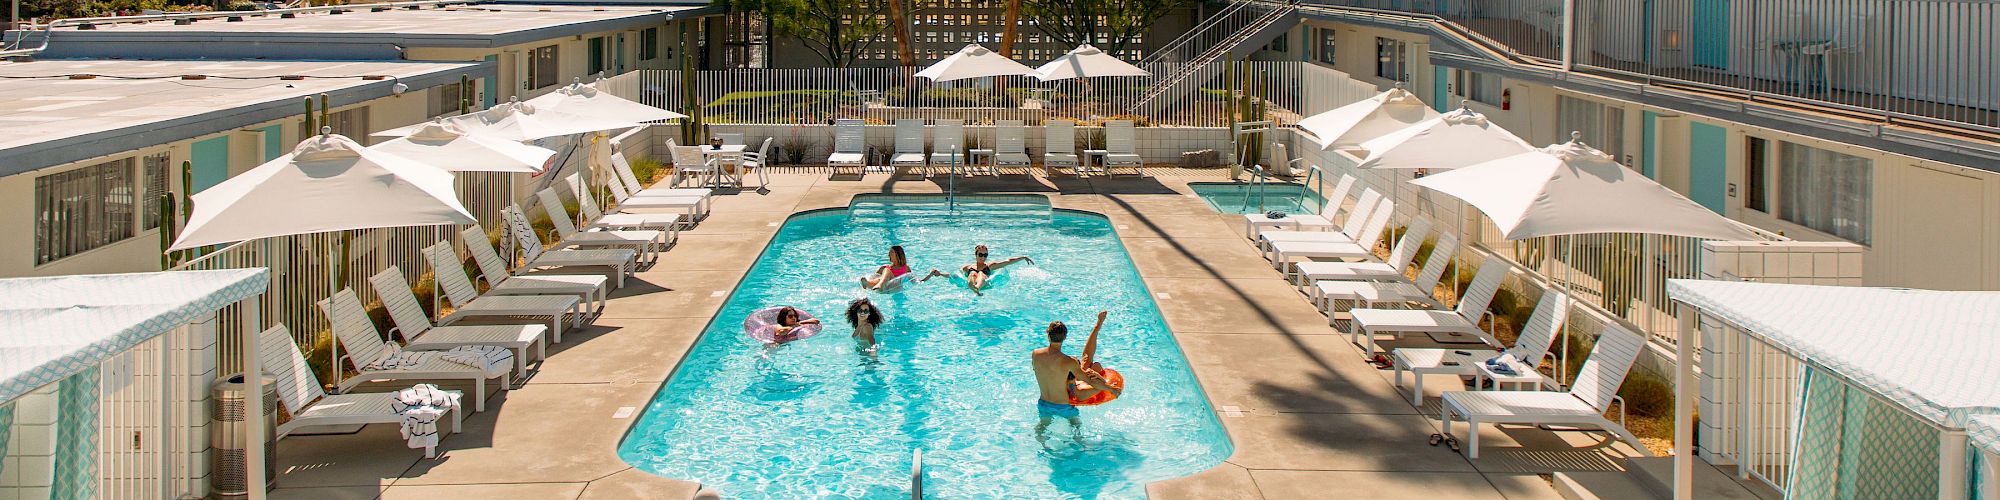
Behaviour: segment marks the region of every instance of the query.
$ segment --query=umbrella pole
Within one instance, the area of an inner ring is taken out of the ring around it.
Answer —
[[[1574,258],[1575,247],[1574,240],[1574,235],[1564,235],[1565,256],[1564,261],[1564,287],[1567,292],[1564,302],[1563,314],[1568,317],[1575,295],[1575,289],[1573,275],[1575,263]],[[1564,321],[1560,338],[1562,347],[1561,351],[1562,355],[1559,361],[1557,380],[1558,384],[1568,384],[1567,366],[1570,362],[1569,341],[1571,325],[1569,321]]]

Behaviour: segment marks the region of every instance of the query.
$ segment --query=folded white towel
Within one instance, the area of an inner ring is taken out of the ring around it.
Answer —
[[[437,445],[439,438],[437,422],[444,414],[459,407],[460,393],[443,390],[432,384],[419,384],[392,394],[392,409],[403,417],[400,430],[410,448],[432,449]]]
[[[487,378],[503,376],[512,370],[514,354],[511,350],[502,347],[486,345],[462,346],[439,352],[439,356],[446,361],[481,369]]]

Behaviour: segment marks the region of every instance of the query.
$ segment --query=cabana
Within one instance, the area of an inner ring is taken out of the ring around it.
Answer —
[[[203,376],[198,355],[219,356],[217,310],[260,296],[269,284],[268,270],[259,268],[220,270],[0,279],[0,362],[0,449],[15,450],[8,445],[40,448],[19,452],[51,455],[53,467],[9,472],[0,487],[46,488],[52,498],[176,498],[206,495],[208,491],[193,491],[183,461],[200,456],[207,447],[207,437],[171,439],[165,436],[197,436],[190,429],[203,425],[209,409],[197,403],[211,380],[188,380]],[[262,477],[262,450],[257,419],[247,419],[249,477]],[[189,398],[173,398],[171,387],[195,387]],[[249,414],[261,414],[260,398],[247,398]],[[104,429],[125,429],[135,437],[99,435]],[[257,323],[256,314],[245,314],[246,324]],[[262,488],[253,488],[252,498],[262,498]]]
[[[1690,362],[1677,363],[1676,498],[1691,498],[1694,445],[1701,444],[1701,457],[1714,463],[1733,462],[1744,476],[1753,474],[1795,498],[1995,498],[1973,494],[1980,481],[1971,449],[1967,430],[2000,411],[2000,293],[1802,285],[1727,281],[1669,280],[1668,288],[1685,331],[1701,331],[1703,381],[1696,382]],[[1697,399],[1702,403],[1701,443],[1696,443],[1692,417]],[[1693,341],[1679,344],[1680,360],[1695,360]]]

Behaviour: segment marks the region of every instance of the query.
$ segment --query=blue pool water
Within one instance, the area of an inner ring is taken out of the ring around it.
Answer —
[[[934,498],[1139,498],[1145,483],[1191,474],[1221,463],[1232,447],[1108,221],[1100,216],[1051,209],[1042,197],[961,197],[954,213],[938,197],[859,197],[851,208],[796,215],[786,223],[624,440],[618,453],[637,468],[659,475],[698,481],[732,498],[908,498],[912,449],[925,450],[925,493]],[[1110,310],[1098,359],[1125,374],[1128,384],[1120,400],[1083,410],[1080,427],[1056,418],[1043,443],[1034,433],[1038,418],[1028,352],[1047,343],[1043,327],[1058,319],[1072,327],[1065,351],[1078,355],[1097,310]],[[976,243],[988,244],[994,259],[1029,254],[1036,263],[1009,266],[983,298],[944,278],[909,285],[897,293],[862,292],[855,278],[883,263],[888,245],[903,244],[917,273],[966,264]],[[823,334],[767,350],[741,333],[741,318],[757,309],[775,304],[795,305],[828,321]],[[876,333],[881,345],[873,355],[861,352],[841,314],[850,299],[868,296],[888,317]]]
[[[1241,183],[1227,182],[1210,183],[1189,183],[1190,188],[1219,213],[1257,214],[1275,210],[1293,214],[1317,214],[1324,203],[1320,195],[1303,185],[1286,183],[1269,183],[1260,188]]]

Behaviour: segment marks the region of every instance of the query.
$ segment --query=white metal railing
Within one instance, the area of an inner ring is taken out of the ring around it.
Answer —
[[[1715,436],[1713,448],[1704,450],[1714,456],[1725,457],[1737,463],[1739,476],[1760,479],[1783,492],[1789,483],[1793,441],[1798,413],[1800,381],[1805,364],[1786,352],[1741,331],[1732,325],[1723,325],[1720,346],[1707,346],[1718,359],[1703,361],[1704,371],[1721,381],[1714,396],[1717,414],[1703,419],[1713,419],[1723,435]]]

